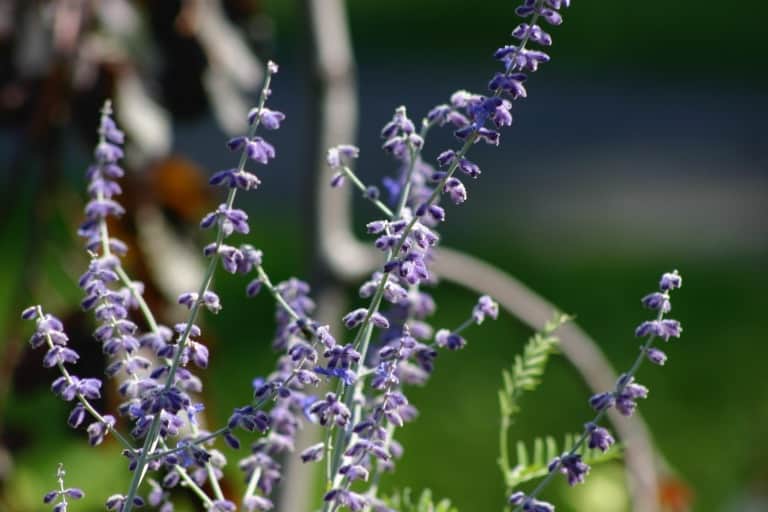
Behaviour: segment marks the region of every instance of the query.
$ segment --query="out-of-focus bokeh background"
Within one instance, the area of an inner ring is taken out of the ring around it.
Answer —
[[[686,285],[674,298],[674,314],[686,328],[682,339],[671,344],[665,368],[645,368],[640,378],[652,391],[640,408],[666,461],[660,492],[668,511],[768,511],[768,318],[766,312],[768,237],[768,79],[762,23],[768,11],[763,1],[619,2],[576,0],[563,25],[554,29],[553,61],[529,80],[529,98],[515,105],[515,123],[499,149],[478,148],[475,158],[484,170],[463,207],[450,209],[443,242],[497,265],[576,318],[617,368],[627,367],[637,351],[632,328],[647,316],[638,303],[663,270],[680,269]],[[264,60],[271,57],[281,64],[271,103],[288,115],[284,130],[272,136],[279,158],[260,173],[264,186],[245,203],[252,220],[251,243],[265,250],[267,267],[278,278],[313,275],[307,227],[315,222],[307,200],[312,90],[307,12],[299,0],[135,1],[126,0],[35,2],[5,0],[0,7],[0,511],[41,510],[41,494],[53,487],[56,462],[66,462],[69,484],[86,487],[88,498],[78,510],[98,510],[106,496],[126,488],[127,470],[116,442],[89,449],[82,433],[66,428],[67,407],[47,389],[54,376],[24,344],[31,329],[17,318],[21,307],[37,301],[64,318],[83,359],[81,366],[97,372],[104,360],[88,335],[91,321],[78,311],[77,277],[88,261],[74,232],[82,214],[84,180],[101,100],[111,95],[129,138],[125,203],[133,214],[116,228],[133,248],[125,264],[148,285],[148,299],[170,323],[182,313],[166,299],[198,271],[197,249],[206,239],[194,229],[199,217],[217,198],[205,185],[207,175],[231,163],[223,144],[254,100]],[[357,69],[361,174],[372,183],[395,171],[393,163],[379,150],[378,130],[400,103],[416,118],[460,88],[481,91],[496,68],[491,52],[510,40],[515,2],[493,0],[472,4],[459,0],[357,1],[346,2]],[[504,489],[496,464],[500,375],[531,333],[519,320],[503,314],[499,321],[472,332],[467,350],[441,356],[430,386],[409,392],[422,417],[399,434],[407,455],[383,488],[430,488],[466,512],[500,510]],[[225,311],[204,321],[213,360],[205,378],[210,424],[221,424],[233,407],[249,400],[251,378],[270,372],[273,306],[267,296],[245,302],[239,279],[224,275],[217,279]],[[563,357],[554,358],[542,388],[528,398],[514,438],[576,431],[589,416],[584,380]],[[551,492],[561,511],[630,511],[620,462],[593,469],[593,479],[573,491],[559,486]],[[474,294],[447,284],[434,293],[440,307],[434,323],[453,325],[473,305]],[[355,225],[362,226],[374,213],[363,203],[356,205]],[[429,143],[430,158],[451,141],[439,136]],[[233,462],[227,484],[237,489],[240,477]],[[174,279],[157,270],[175,267]],[[104,404],[118,402],[113,390]]]

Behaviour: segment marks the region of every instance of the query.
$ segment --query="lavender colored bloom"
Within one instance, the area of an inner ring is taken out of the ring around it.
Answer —
[[[280,124],[285,118],[285,114],[281,112],[272,110],[265,107],[260,110],[256,109],[252,109],[248,116],[248,120],[249,124],[253,124],[257,117],[258,116],[263,127],[269,130],[276,130],[280,128]]]
[[[238,188],[245,191],[256,189],[261,183],[260,179],[255,175],[244,170],[232,169],[227,169],[216,172],[210,179],[209,183],[214,186],[219,185],[225,185],[231,188]]]
[[[348,464],[340,467],[339,469],[339,473],[346,476],[350,481],[362,480],[367,481],[369,476],[369,471],[363,466],[359,464]]]
[[[324,443],[321,442],[311,446],[301,452],[300,455],[301,460],[305,463],[310,462],[315,462],[321,460],[323,456],[324,447]]]
[[[638,337],[654,336],[661,338],[665,341],[668,341],[670,337],[679,337],[683,329],[677,320],[665,319],[663,320],[659,320],[645,321],[636,329],[635,334]]]
[[[264,433],[269,429],[270,422],[270,418],[265,412],[256,410],[253,406],[248,406],[236,408],[230,417],[227,425],[231,430],[238,427],[249,432],[257,431]]]
[[[495,320],[498,316],[499,310],[499,305],[489,295],[484,295],[479,298],[472,312],[472,317],[477,325],[481,324],[487,316]]]
[[[669,296],[665,293],[654,292],[642,298],[641,303],[646,307],[653,310],[659,310],[664,313],[668,313],[671,309],[671,304],[669,300]]]
[[[317,415],[319,423],[324,426],[332,423],[343,428],[349,423],[351,413],[347,407],[343,402],[339,401],[337,396],[334,393],[328,392],[324,399],[316,401],[309,409],[310,413]]]
[[[107,498],[105,505],[107,510],[117,512],[122,512],[126,504],[127,497],[123,495],[119,494],[115,494]],[[143,499],[139,496],[135,496],[132,501],[134,507],[142,507],[145,503]]]
[[[368,313],[367,309],[363,308],[359,308],[351,312],[350,312],[342,318],[342,321],[347,328],[351,329],[356,327],[362,323]]]
[[[354,363],[359,361],[362,355],[356,350],[352,344],[342,346],[340,345],[336,345],[326,350],[323,356],[329,359],[327,365],[330,369],[338,368],[347,369]]]
[[[267,511],[273,509],[274,505],[272,501],[262,496],[257,496],[256,495],[247,497],[244,501],[243,504],[244,509],[249,512],[262,511]]]
[[[237,509],[236,505],[232,502],[228,500],[214,500],[211,506],[211,510],[218,512],[235,512]]]
[[[334,503],[336,508],[337,507],[347,506],[351,511],[356,512],[363,510],[369,501],[363,495],[341,488],[334,488],[327,492],[323,497],[324,501]]]
[[[609,408],[613,406],[615,402],[615,395],[610,392],[607,392],[594,395],[589,399],[589,403],[592,408],[597,411],[602,411]]]
[[[507,500],[508,504],[513,505],[519,505],[523,503],[526,498],[526,494],[520,491],[517,491],[510,495]]]
[[[649,361],[655,364],[662,366],[664,365],[667,359],[667,355],[662,351],[658,349],[651,347],[646,350],[646,355]]]
[[[73,350],[65,347],[57,346],[53,346],[48,350],[43,359],[43,365],[48,368],[61,364],[74,363],[79,359],[79,355]]]
[[[523,510],[526,512],[555,512],[555,507],[551,504],[547,502],[534,499],[527,499],[523,505]]]
[[[104,422],[98,421],[90,424],[87,429],[90,445],[95,446],[101,444],[109,430],[113,429],[115,425],[115,418],[110,415],[104,415]]]
[[[461,336],[446,329],[439,329],[435,336],[436,345],[442,348],[446,348],[449,350],[458,350],[462,348],[466,345],[466,340]]]
[[[607,451],[614,443],[615,441],[608,430],[590,422],[584,426],[589,434],[588,441],[588,445],[590,449],[599,449],[603,452]]]
[[[624,416],[631,416],[637,407],[636,400],[646,398],[648,394],[648,390],[645,386],[635,383],[633,377],[627,380],[626,376],[621,376],[617,384],[617,388],[620,389],[615,404],[617,410]]]
[[[559,457],[552,461],[549,466],[549,470],[552,471],[558,470],[567,476],[569,485],[574,486],[579,483],[583,483],[590,469],[590,467],[582,461],[581,455],[577,454],[566,454],[561,457]]]
[[[661,290],[665,292],[682,287],[682,278],[676,270],[670,273],[666,273],[662,275],[659,286]]]
[[[448,179],[445,183],[444,188],[444,192],[448,194],[453,202],[458,205],[466,201],[467,197],[466,189],[463,184],[459,179],[453,177]]]
[[[339,169],[345,166],[349,166],[351,162],[359,157],[359,148],[352,145],[343,144],[329,149],[327,153],[326,160],[329,166],[334,169]]]
[[[337,188],[342,186],[345,182],[345,175],[341,172],[336,172],[338,173],[334,173],[331,179],[330,184],[332,188]]]

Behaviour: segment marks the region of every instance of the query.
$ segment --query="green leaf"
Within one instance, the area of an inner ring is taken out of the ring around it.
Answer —
[[[435,504],[430,489],[425,489],[420,495],[415,505],[412,500],[412,492],[410,488],[406,488],[382,499],[387,505],[401,512],[458,512],[458,509],[452,506],[450,500],[444,498]]]
[[[508,431],[515,417],[521,410],[520,399],[524,393],[534,390],[541,382],[550,355],[557,353],[558,339],[553,334],[562,324],[572,318],[567,315],[557,313],[552,320],[546,324],[544,330],[531,337],[524,348],[522,354],[516,356],[510,368],[502,371],[503,386],[498,393],[501,415],[500,438],[500,451],[499,464],[505,477],[511,471],[507,446],[508,442]],[[527,456],[524,445],[518,444],[517,449],[518,461]],[[545,445],[541,444],[535,451],[535,457],[543,458]],[[522,465],[528,465],[527,457]],[[537,463],[537,458],[532,460]]]

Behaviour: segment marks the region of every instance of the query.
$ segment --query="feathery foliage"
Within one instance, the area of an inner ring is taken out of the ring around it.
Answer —
[[[388,506],[392,507],[401,512],[458,512],[458,509],[452,506],[450,500],[443,499],[436,503],[433,500],[431,489],[425,489],[414,503],[411,488],[406,488],[401,492],[397,492],[385,500]]]
[[[566,434],[563,441],[562,445],[558,445],[554,437],[536,438],[530,451],[524,442],[518,441],[516,447],[516,456],[517,464],[505,474],[505,484],[510,488],[514,488],[525,482],[545,476],[548,472],[548,465],[551,461],[565,452],[569,452],[573,447],[580,434]],[[575,452],[580,455],[585,463],[592,465],[621,458],[622,452],[620,445],[615,444],[604,453],[597,449],[592,449],[582,446]]]

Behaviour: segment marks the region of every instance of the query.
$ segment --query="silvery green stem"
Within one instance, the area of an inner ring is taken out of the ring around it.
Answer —
[[[365,185],[353,171],[348,166],[344,166],[340,169],[364,195],[369,201],[373,204],[385,215],[389,218],[395,218],[393,213],[380,199],[372,199],[365,196],[367,189]]]
[[[257,485],[261,475],[262,470],[259,466],[252,473],[243,496],[243,503],[250,497],[254,496],[256,491]]]

